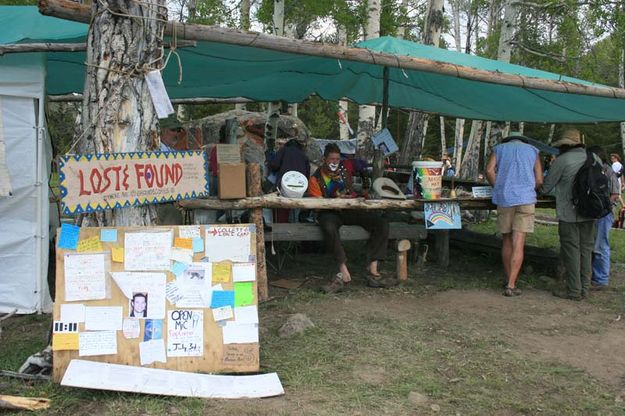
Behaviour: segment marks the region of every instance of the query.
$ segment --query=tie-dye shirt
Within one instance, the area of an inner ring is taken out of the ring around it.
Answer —
[[[331,175],[322,169],[320,169],[311,176],[309,180],[308,195],[314,197],[336,198],[344,195],[348,192],[348,188],[345,182],[344,177],[341,173],[344,169],[339,168],[336,174]],[[319,177],[323,182],[323,184],[319,183]],[[344,174],[348,174],[346,171]]]

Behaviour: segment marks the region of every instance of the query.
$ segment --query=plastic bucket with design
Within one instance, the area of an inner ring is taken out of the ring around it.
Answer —
[[[412,163],[413,171],[413,194],[416,198],[433,200],[441,198],[443,162],[439,161],[416,161]]]

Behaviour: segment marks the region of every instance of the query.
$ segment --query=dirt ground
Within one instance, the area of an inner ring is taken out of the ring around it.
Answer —
[[[456,415],[595,414],[599,415],[622,414],[625,395],[625,326],[624,267],[615,265],[610,290],[592,293],[591,300],[580,302],[559,299],[551,296],[549,281],[538,273],[522,278],[523,295],[509,299],[501,295],[501,271],[496,258],[452,252],[452,266],[447,271],[430,264],[419,270],[412,267],[410,279],[405,285],[387,290],[366,288],[357,260],[352,268],[355,280],[350,291],[335,295],[322,295],[316,290],[330,275],[329,256],[316,253],[300,253],[287,259],[281,272],[271,271],[272,280],[283,278],[304,282],[301,288],[288,290],[271,287],[272,299],[261,306],[261,371],[277,371],[287,394],[276,398],[233,401],[163,398],[30,385],[28,396],[43,392],[57,402],[49,414],[111,415],[206,414],[241,415],[354,415],[387,414],[395,415],[446,414]],[[316,326],[304,334],[285,339],[278,336],[278,329],[292,313],[305,313]],[[5,322],[3,336],[25,321],[23,317]],[[14,383],[5,390],[23,394]],[[390,262],[384,267],[388,271],[395,266]],[[6,352],[0,343],[0,354]]]

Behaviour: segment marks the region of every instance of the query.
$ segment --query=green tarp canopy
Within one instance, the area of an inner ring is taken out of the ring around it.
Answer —
[[[163,73],[170,98],[227,98],[242,97],[257,101],[274,101],[301,102],[314,93],[325,100],[337,100],[345,97],[359,104],[383,103],[383,69],[381,65],[277,51],[248,46],[239,46],[223,43],[198,41],[196,46],[177,49],[182,65],[182,82],[178,83],[180,73],[176,57],[172,55]],[[394,68],[389,68],[389,106],[413,109],[448,116],[487,120],[570,123],[625,121],[625,99],[610,98],[548,91],[465,79],[431,72]],[[602,87],[597,84],[556,74],[423,45],[390,37],[384,37],[358,43],[355,47],[393,54],[411,56],[483,70]],[[65,42],[84,41],[88,25],[40,15],[35,7],[0,6],[0,43]],[[47,52],[47,93],[53,95],[81,92],[84,84],[85,68],[85,52]]]

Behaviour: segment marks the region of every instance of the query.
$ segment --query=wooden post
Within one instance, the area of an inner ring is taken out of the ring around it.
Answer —
[[[268,299],[268,286],[265,256],[264,227],[263,221],[262,208],[254,208],[250,210],[250,221],[254,223],[256,228],[256,253],[257,275],[258,301],[261,302]],[[260,164],[254,163],[249,163],[246,165],[247,181],[247,193],[248,197],[262,196]]]
[[[432,232],[434,244],[434,248],[436,259],[437,265],[446,269],[449,265],[449,230],[436,230]]]
[[[383,154],[382,150],[377,149],[375,150],[374,151],[373,168],[372,175],[372,180],[374,180],[378,178],[383,177],[384,169],[384,161]]]
[[[410,240],[399,240],[397,250],[398,250],[397,257],[397,276],[398,280],[403,281],[407,280],[408,276],[408,251],[411,246]]]

